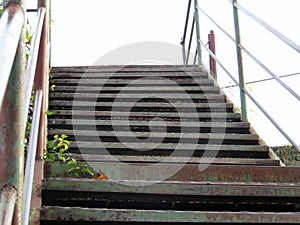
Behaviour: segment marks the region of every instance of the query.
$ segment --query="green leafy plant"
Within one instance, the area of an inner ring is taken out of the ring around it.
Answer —
[[[45,113],[47,116],[52,116],[53,114],[53,112],[46,110]]]
[[[54,135],[54,139],[52,140],[47,142],[47,149],[45,159],[47,161],[54,161],[56,157],[56,156],[65,163],[67,160],[63,155],[69,148],[70,142],[67,140],[68,136],[64,134],[60,135],[62,136],[56,135]]]
[[[85,177],[93,177],[94,175],[94,174],[88,165],[81,162],[76,159],[73,158],[69,158],[68,164],[70,168],[69,167],[68,174],[69,172],[71,176],[80,177],[80,176]]]
[[[53,93],[55,91],[55,87],[57,86],[53,85],[52,85],[51,84],[50,89]]]
[[[47,149],[45,152],[44,160],[49,161],[53,161],[57,158],[65,163],[67,163],[68,167],[68,171],[67,171],[71,177],[93,177],[94,175],[91,168],[86,164],[76,159],[70,154],[68,150],[71,143],[67,140],[68,136],[64,134],[61,135],[54,135],[54,139],[50,141],[47,142]]]

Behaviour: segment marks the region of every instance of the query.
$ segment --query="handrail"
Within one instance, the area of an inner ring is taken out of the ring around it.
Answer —
[[[263,27],[269,31],[281,40],[286,44],[295,50],[299,53],[300,53],[300,46],[282,34],[274,28],[272,27],[261,19],[256,16],[248,10],[246,9],[236,2],[232,2],[232,0],[227,0],[231,3],[237,8],[251,18]]]
[[[285,83],[274,73],[266,66],[256,57],[242,45],[240,44],[238,44],[239,48],[243,50],[249,57],[263,69],[270,75],[279,83],[280,83],[282,87],[283,87],[289,92],[296,98],[300,101],[300,96],[291,88]],[[203,10],[198,6],[197,8],[215,25],[232,41],[235,42],[237,41],[227,32],[214,20]]]
[[[185,23],[183,36],[180,43],[182,46],[183,62],[183,64],[186,64],[186,60],[188,61],[188,59],[186,59],[185,46],[185,43],[187,31],[188,26],[189,18],[190,13],[191,5],[192,0],[189,0],[187,9],[187,13]],[[193,24],[192,28],[194,26]]]
[[[30,208],[32,192],[32,188],[34,172],[35,164],[35,159],[37,150],[37,146],[39,129],[40,121],[40,117],[42,106],[43,94],[43,90],[36,90],[35,97],[33,116],[33,119],[30,134],[30,139],[28,149],[25,172],[24,184],[23,207],[22,221],[22,225],[27,225],[29,221]]]
[[[193,17],[190,34],[188,48],[186,53],[185,45],[187,33],[187,30],[190,16],[191,4],[191,0],[189,0],[187,10],[187,12],[185,24],[183,35],[181,39],[180,45],[182,45],[183,63],[183,64],[187,65],[189,62],[191,47],[194,33],[195,23],[197,23],[196,30],[196,32],[197,38],[199,34],[200,36],[199,25],[198,20],[195,19],[198,18],[198,12],[195,11]],[[199,54],[199,58],[198,55],[199,50],[201,53],[201,49],[202,48],[198,49],[199,46],[197,46],[195,53],[194,59],[193,60],[193,64],[196,64],[196,60],[197,58],[198,56],[198,61],[199,63],[202,60],[200,55]],[[194,4],[197,5],[197,0],[194,0]]]
[[[0,50],[1,48],[0,55],[0,76],[1,80],[0,85],[0,108],[1,108],[6,90],[10,74],[16,53],[23,25],[25,19],[23,10],[16,4],[10,4],[4,11],[1,17],[0,24]]]
[[[243,88],[243,91],[261,111],[271,122],[281,133],[300,153],[300,148],[296,143],[284,130],[271,116],[262,106],[262,105],[257,102],[256,100],[250,93],[247,89]],[[198,40],[203,47],[209,52],[210,56],[214,58],[215,60],[225,72],[234,82],[237,86],[239,86],[239,82],[235,79],[233,75],[229,73],[229,72],[223,64],[219,61],[214,53],[208,48],[205,45],[201,40]]]
[[[283,76],[278,76],[276,75],[258,59],[251,53],[240,43],[239,36],[238,9],[242,11],[272,33],[277,37],[283,41],[289,46],[296,50],[296,51],[300,52],[300,48],[297,44],[293,42],[273,28],[257,17],[237,3],[237,0],[228,0],[233,6],[236,38],[234,38],[227,32],[213,19],[203,10],[199,6],[197,3],[197,0],[194,0],[195,6],[195,15],[199,12],[203,13],[211,22],[215,25],[232,41],[236,44],[237,49],[237,53],[238,65],[242,64],[242,58],[241,51],[245,52],[252,60],[269,74],[273,78],[269,78],[275,80],[292,95],[297,99],[300,100],[300,96],[291,88],[284,82],[280,78]],[[297,144],[283,129],[271,116],[253,96],[248,92],[244,86],[243,77],[243,68],[239,66],[239,74],[242,78],[239,82],[232,76],[222,63],[218,60],[216,56],[204,43],[197,34],[197,50],[202,48],[198,46],[203,46],[209,54],[220,66],[225,72],[234,82],[238,87],[239,85],[241,95],[246,94],[252,101],[269,120],[292,145],[300,152],[300,148]],[[246,104],[242,109],[242,114],[246,113]],[[199,32],[199,24],[197,24],[198,19],[196,17],[196,28]],[[245,115],[243,118],[247,118]]]
[[[184,33],[181,41],[181,45],[183,45],[185,43],[187,31],[188,26],[189,18],[190,13],[191,5],[192,0],[189,0],[187,10],[186,20],[185,22]]]
[[[0,138],[4,140],[4,144],[0,146],[3,153],[3,163],[0,172],[4,179],[3,187],[10,187],[10,189],[3,188],[0,203],[0,224],[10,224],[13,217],[17,224],[27,225],[29,221],[30,207],[40,207],[38,204],[40,199],[33,189],[33,179],[37,179],[41,182],[39,175],[34,174],[36,160],[42,160],[41,156],[44,147],[45,139],[45,115],[42,113],[46,105],[45,101],[46,97],[45,93],[47,84],[47,60],[48,28],[48,21],[46,15],[46,8],[48,9],[49,4],[48,0],[38,0],[38,22],[35,31],[25,76],[25,53],[24,48],[25,44],[24,33],[25,15],[24,0],[12,0],[5,3],[7,3],[0,21],[0,76],[1,80],[0,85],[0,105],[1,117],[5,122],[0,125],[1,131]],[[22,127],[27,123],[28,111],[32,90],[33,82],[35,87],[35,100],[32,126],[31,127],[27,156],[25,176],[24,175],[24,150],[22,144],[24,137],[25,129]],[[31,199],[34,199],[33,204],[31,204]],[[31,221],[35,223],[38,221]]]
[[[187,65],[189,61],[189,59],[191,48],[194,30],[195,24],[195,17],[193,17],[192,25],[191,29],[191,33],[188,46],[188,50],[186,59],[185,64]]]
[[[37,157],[40,157],[41,152],[40,146],[37,144],[42,140],[38,140],[43,137],[41,136],[41,132],[43,132],[41,126],[44,126],[42,109],[45,104],[43,104],[45,88],[42,81],[46,75],[43,72],[39,71],[43,66],[41,62],[48,60],[44,60],[38,58],[41,57],[46,57],[44,50],[41,46],[43,45],[42,38],[45,38],[46,32],[44,29],[46,22],[46,10],[43,6],[38,9],[38,19],[33,39],[30,53],[28,61],[26,73],[25,92],[25,109],[24,116],[27,122],[28,113],[32,91],[32,87],[35,80],[34,90],[35,92],[34,98],[35,100],[31,127],[30,132],[30,136],[26,163],[24,184],[23,189],[23,204],[22,225],[28,225],[30,212],[35,168],[35,161]]]
[[[274,78],[264,78],[266,79],[261,79],[247,82],[244,84],[251,84],[260,83],[262,82],[274,80]],[[296,73],[295,73],[283,75],[279,76],[279,78],[285,78],[293,76],[300,75],[300,72]],[[229,85],[221,87],[221,89],[232,88],[232,87],[236,87],[238,85]]]
[[[25,86],[24,107],[24,119],[25,125],[27,121],[31,95],[32,94],[32,90],[36,68],[37,61],[39,50],[38,46],[39,48],[41,38],[42,30],[45,17],[46,9],[42,7],[38,9],[38,21],[36,25],[35,32],[32,41],[32,47],[29,55],[25,79]]]

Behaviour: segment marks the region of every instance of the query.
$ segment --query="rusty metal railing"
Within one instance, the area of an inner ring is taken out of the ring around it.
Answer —
[[[38,0],[38,20],[33,39],[30,53],[25,74],[25,48],[24,27],[25,19],[24,15],[25,9],[24,4],[22,0],[18,1],[5,1],[5,9],[0,24],[0,75],[4,77],[6,82],[1,82],[0,97],[1,95],[0,116],[0,149],[3,153],[0,159],[0,184],[2,188],[2,193],[0,205],[0,224],[20,224],[24,225],[29,223],[30,213],[31,207],[41,207],[40,192],[39,186],[33,192],[33,181],[35,178],[35,186],[41,183],[42,166],[35,170],[35,165],[38,161],[42,161],[42,155],[46,140],[46,119],[44,111],[46,109],[48,69],[48,18],[47,10],[50,3],[46,0]],[[25,126],[28,118],[28,111],[33,85],[34,101],[34,108],[27,152],[26,168],[24,177],[24,146]],[[40,196],[32,196],[33,193]],[[39,210],[34,211],[36,214]]]
[[[0,105],[2,105],[4,96],[6,90],[9,77],[13,64],[17,49],[20,38],[21,33],[25,17],[24,18],[24,13],[21,7],[16,4],[11,4],[6,8],[5,8],[4,12],[1,18],[0,25],[0,75],[1,79],[0,86]]]
[[[33,183],[41,185],[43,163],[39,163],[38,171],[35,176],[35,165],[38,161],[43,162],[43,149],[45,148],[46,140],[46,117],[44,113],[46,109],[48,70],[48,37],[49,33],[48,16],[46,12],[49,7],[49,1],[40,0],[38,6],[39,6],[38,13],[38,21],[33,40],[27,68],[26,93],[25,93],[27,108],[29,108],[32,85],[34,82],[34,108],[28,149],[24,183],[23,213],[22,218],[22,225],[27,225],[29,221],[31,208],[39,209],[41,205],[40,193],[32,196],[32,193],[39,193],[39,188],[33,192]],[[38,215],[34,219],[32,216],[30,221],[39,220]],[[28,111],[25,111],[25,116],[27,115]],[[33,198],[33,204],[30,202]]]
[[[242,117],[243,121],[247,121],[247,113],[246,96],[250,99],[286,139],[300,152],[300,147],[290,136],[272,117],[254,97],[247,91],[245,87],[244,76],[244,72],[242,60],[242,52],[246,53],[249,57],[275,80],[293,96],[300,101],[300,96],[290,87],[285,83],[274,73],[267,67],[257,58],[244,47],[241,43],[240,33],[239,16],[239,11],[244,13],[264,28],[270,32],[276,37],[295,50],[300,54],[300,47],[294,42],[269,25],[249,11],[236,2],[238,0],[227,0],[232,4],[233,10],[234,22],[235,34],[235,38],[233,37],[227,32],[211,17],[199,6],[197,0],[194,0],[194,7],[195,13],[194,17],[196,21],[196,30],[200,33],[199,18],[199,13],[201,13],[207,18],[236,45],[236,55],[237,59],[239,80],[237,81],[234,77],[218,59],[215,54],[211,51],[201,39],[198,33],[196,38],[197,42],[197,47],[196,54],[198,54],[198,58],[200,59],[198,64],[202,65],[201,55],[201,51],[202,47],[208,52],[210,57],[214,59],[216,62],[230,78],[234,81],[235,85],[239,87],[240,91],[241,109]],[[185,27],[185,31],[184,38],[186,35],[187,29]],[[181,43],[184,48],[184,43],[183,45],[181,41]],[[191,37],[193,34],[191,31]],[[185,60],[186,63],[189,60]]]
[[[46,53],[39,54],[43,28],[45,24],[45,18],[46,10],[43,6],[38,9],[38,20],[37,25],[35,30],[30,53],[28,60],[27,68],[26,72],[25,93],[25,106],[24,111],[25,121],[27,121],[28,113],[32,91],[32,87],[34,83],[34,109],[33,112],[31,128],[30,132],[25,172],[24,184],[23,193],[24,191],[23,200],[23,204],[22,225],[27,225],[29,222],[31,202],[34,175],[35,167],[35,160],[41,158],[41,155],[37,155],[38,142],[38,138],[42,136],[40,133],[40,126],[41,119],[41,115],[44,111],[42,107],[44,93],[45,89],[44,85],[40,86],[35,81],[35,85],[34,82],[36,74],[37,75],[45,76],[47,74],[40,73],[40,75],[36,69],[37,68],[38,56],[43,57],[47,57]]]
[[[22,190],[24,174],[24,146],[23,111],[22,92],[24,88],[25,56],[25,36],[24,29],[25,19],[24,0],[15,0],[13,1],[4,1],[4,11],[0,21],[0,108],[0,171],[0,185],[2,190],[0,218],[1,218],[0,224],[7,224],[13,221],[16,225],[21,221],[22,205]]]
[[[0,220],[2,225],[10,224],[12,223],[14,210],[16,200],[17,196],[17,193],[15,189],[11,187],[3,187],[1,191],[1,195],[0,210]]]

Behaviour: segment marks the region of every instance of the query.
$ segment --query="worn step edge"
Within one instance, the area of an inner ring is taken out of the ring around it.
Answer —
[[[124,72],[120,71],[116,73],[112,72],[88,72],[84,73],[84,72],[80,73],[76,72],[51,72],[51,77],[54,79],[60,78],[65,79],[63,78],[71,79],[69,78],[76,79],[86,78],[91,79],[111,79],[109,78],[118,79],[137,79],[141,78],[154,77],[172,79],[179,79],[177,78],[184,79],[209,79],[208,74],[207,72],[195,71],[184,72],[180,71],[174,72],[154,72],[156,71],[149,72],[151,71],[145,72]]]
[[[186,92],[213,93],[220,93],[220,89],[219,87],[211,86],[202,86],[201,88],[198,86],[192,87],[188,86],[180,87],[177,86],[173,87],[168,86],[158,87],[153,86],[151,87],[129,87],[123,88],[125,87],[103,87],[100,89],[99,87],[87,86],[79,85],[81,86],[72,86],[56,85],[55,88],[55,92],[93,92],[97,93],[102,92],[117,92],[121,91],[124,93],[136,93],[140,92],[161,93],[162,97],[164,93],[176,93],[181,94]]]
[[[186,143],[182,144],[174,143],[157,143],[125,142],[120,143],[118,142],[92,142],[76,141],[71,143],[70,147],[74,147],[94,149],[126,149],[131,148],[144,151],[153,149],[153,145],[154,146],[159,149],[163,150],[167,150],[174,151],[174,149],[178,150],[187,151],[217,151],[215,152],[221,151],[244,152],[255,152],[268,153],[270,149],[266,146],[256,145],[224,145],[218,144],[220,145],[214,144],[190,144]]]
[[[239,113],[227,112],[196,112],[198,113],[188,112],[180,113],[180,117],[178,113],[164,112],[130,112],[130,117],[157,117],[164,118],[162,117],[177,118],[196,118],[194,119],[203,118],[212,119],[213,122],[215,118],[216,119],[233,119],[240,120],[241,116]],[[117,111],[112,113],[111,111],[99,111],[79,110],[51,110],[52,114],[53,117],[57,115],[76,116],[104,116],[116,118],[116,117],[120,117],[124,116],[124,112],[119,112]]]
[[[160,98],[162,97],[167,100],[184,100],[188,101],[197,100],[208,100],[206,101],[215,100],[219,100],[225,102],[225,97],[224,95],[214,94],[188,94],[190,95],[182,94],[164,94],[161,96],[155,96],[147,94],[121,94],[123,93],[117,94],[106,94],[84,93],[50,93],[50,98],[58,98],[87,99],[121,99],[128,100],[133,99],[154,98]]]
[[[300,218],[299,213],[283,213],[261,212],[220,212],[208,211],[204,212],[186,211],[171,211],[149,210],[145,210],[101,209],[95,209],[72,207],[73,208],[65,207],[51,207],[43,207],[41,211],[41,220],[58,221],[99,221],[130,222],[151,222],[159,224],[164,222],[179,223],[177,222],[186,223],[239,223],[286,223],[284,224],[300,223]]]
[[[97,120],[75,119],[48,119],[49,125],[71,125],[76,126],[78,125],[95,126],[143,126],[150,127],[148,126],[155,127],[179,127],[198,128],[199,132],[203,128],[224,128],[224,132],[226,128],[233,128],[250,129],[250,123],[240,122],[189,122],[163,121],[165,122],[159,121],[134,121],[118,120],[114,121],[108,120]]]
[[[107,180],[104,181],[92,179],[88,179],[80,178],[82,179],[70,178],[55,178],[51,179],[45,179],[43,183],[43,190],[51,190],[88,192],[104,192],[119,193],[117,192],[132,194],[149,194],[170,195],[177,196],[175,195],[212,196],[222,196],[239,197],[243,196],[248,197],[283,197],[298,198],[298,203],[300,200],[300,184],[288,183],[284,183],[280,184],[276,183],[238,182],[204,182],[162,181],[158,183],[154,183],[149,181],[118,181],[118,182]]]
[[[209,133],[169,133],[155,132],[151,132],[151,139],[152,138],[162,138],[163,134],[165,138],[169,138],[192,139],[197,139],[220,140],[232,140],[253,141],[258,141],[259,139],[258,134],[233,134],[227,133],[229,134]],[[114,131],[105,131],[83,130],[76,130],[56,129],[52,129],[48,131],[50,135],[59,134],[74,135],[78,136],[93,137],[122,137],[126,138],[126,137],[130,138],[134,136],[134,137],[139,138],[148,138],[150,133],[150,132],[133,132],[129,134],[128,132]]]
[[[199,164],[220,165],[246,165],[269,166],[279,166],[279,160],[271,159],[262,159],[240,158],[215,158],[203,157],[199,158],[193,157],[184,157],[162,156],[137,156],[115,155],[113,157],[110,155],[98,155],[88,154],[84,155],[80,154],[64,154],[65,158],[71,157],[75,159],[80,161],[97,162],[111,162],[120,161],[124,163],[157,163],[161,162],[168,163],[179,163],[196,164],[201,165]]]
[[[263,183],[273,183],[276,185],[280,183],[300,184],[300,167],[261,166],[259,165],[224,165],[204,164],[164,163],[163,161],[158,164],[152,164],[140,162],[132,163],[134,162],[128,163],[118,161],[110,162],[101,162],[87,161],[88,165],[97,173],[100,172],[105,174],[109,180],[116,181],[150,181],[155,183],[165,181],[205,182],[239,182],[246,183],[250,182]],[[61,161],[54,161],[45,163],[45,174],[47,178],[68,177],[72,176],[68,171],[70,167]],[[110,157],[114,160],[114,156]]]
[[[51,100],[53,101],[49,101],[49,105],[52,106],[62,106],[67,107],[65,106],[82,107],[125,107],[123,108],[130,107],[128,108],[138,107],[149,108],[149,107],[153,108],[157,107],[158,108],[175,108],[179,110],[179,109],[184,108],[182,109],[188,108],[186,109],[207,108],[218,108],[222,109],[223,108],[225,113],[225,109],[232,108],[233,108],[233,104],[231,103],[185,103],[180,102],[178,103],[150,102],[134,102],[136,101],[130,102],[99,102],[79,101],[75,101],[55,100]],[[113,116],[113,111],[112,114]]]
[[[207,86],[211,86],[215,83],[214,82],[213,80],[205,79],[191,80],[183,79],[171,80],[149,79],[144,78],[142,79],[133,80],[117,79],[119,80],[111,79],[107,80],[101,79],[65,79],[60,78],[58,79],[50,79],[49,83],[51,84],[49,85],[78,85],[76,84],[85,85],[99,85],[99,87],[105,85],[105,86],[114,85],[128,85],[132,87],[137,86],[146,86],[144,87],[153,86],[175,86],[179,85],[186,86],[186,85],[193,86],[203,85]]]
[[[163,65],[116,65],[112,66],[86,66],[64,67],[52,67],[51,69],[51,73],[65,72],[183,72],[181,71],[187,72],[191,72],[195,71],[198,72],[203,71],[203,68],[199,66],[189,65],[184,66],[180,65],[171,65],[167,66]]]

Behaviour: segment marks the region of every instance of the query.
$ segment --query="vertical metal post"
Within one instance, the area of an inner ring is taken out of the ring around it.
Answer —
[[[194,0],[195,14],[196,28],[197,45],[198,60],[198,64],[201,65],[202,65],[202,56],[201,45],[199,41],[201,37],[200,36],[200,26],[199,15],[198,4],[198,0]]]
[[[182,46],[182,50],[183,62],[184,66],[186,63],[186,53],[185,48],[185,44],[182,40],[181,44]]]
[[[216,55],[215,40],[215,38],[214,31],[210,31],[210,34],[208,34],[209,48],[214,55]],[[216,61],[210,54],[209,59],[210,67],[210,71],[211,75],[215,78],[216,81],[217,79],[217,72],[216,65]]]
[[[189,21],[190,10],[191,6],[191,1],[193,0],[189,0],[187,10],[187,12],[185,24],[183,36],[180,44],[182,45],[182,50],[183,60],[183,64],[186,64],[186,56],[185,43],[187,31],[187,29]]]
[[[240,31],[239,21],[238,10],[236,6],[235,7],[235,3],[237,3],[237,0],[232,0],[233,7],[234,21],[236,44],[237,59],[238,67],[239,81],[240,95],[241,105],[242,119],[245,123],[247,120],[247,110],[246,101],[245,88],[244,75],[243,68],[242,51],[240,47],[241,42]]]
[[[189,60],[191,48],[193,36],[195,24],[195,17],[193,17],[193,20],[191,28],[191,33],[189,41],[188,50],[186,59],[186,63],[184,64],[188,64],[189,62]]]

